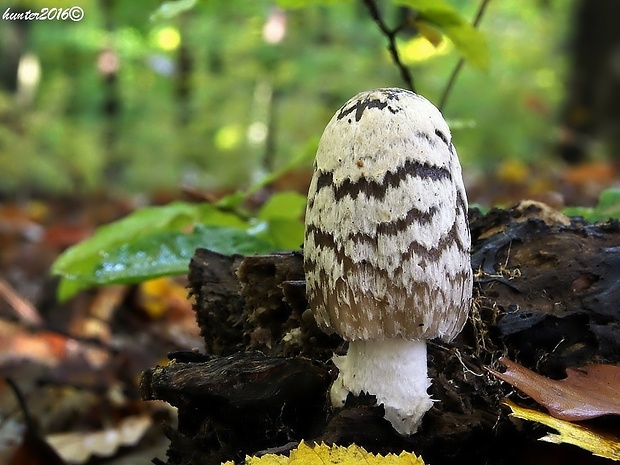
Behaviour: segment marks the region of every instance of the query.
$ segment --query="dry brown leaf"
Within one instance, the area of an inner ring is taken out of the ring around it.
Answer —
[[[76,359],[85,360],[94,369],[101,367],[108,361],[109,355],[107,351],[93,344],[86,343],[51,331],[41,330],[34,331],[17,324],[0,320],[0,372],[5,365],[11,365],[18,361],[30,361],[37,362],[53,368],[66,359]]]
[[[613,184],[617,178],[617,170],[613,164],[608,161],[594,162],[585,163],[569,167],[563,172],[563,179],[571,185],[576,186],[592,185],[605,186]]]
[[[600,364],[566,369],[567,377],[560,380],[553,380],[538,374],[509,359],[501,358],[500,362],[506,367],[506,371],[502,373],[489,369],[492,374],[531,397],[547,409],[552,416],[567,421],[576,421],[599,417],[605,415],[620,415],[620,366]]]

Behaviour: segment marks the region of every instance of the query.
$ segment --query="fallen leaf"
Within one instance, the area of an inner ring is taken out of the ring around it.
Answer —
[[[560,434],[548,434],[539,440],[559,444],[564,443],[574,445],[586,450],[597,456],[617,461],[620,461],[620,443],[617,438],[613,438],[599,434],[586,427],[555,418],[542,412],[521,407],[507,400],[503,402],[512,410],[511,416],[522,419],[539,423],[554,429]]]
[[[17,362],[37,362],[50,367],[57,367],[61,362],[69,360],[83,360],[89,364],[91,371],[104,365],[110,359],[107,351],[96,345],[74,339],[52,331],[40,330],[31,330],[14,323],[0,320],[0,374],[4,374],[2,369],[13,366]]]
[[[163,277],[142,282],[138,287],[138,301],[141,307],[148,315],[152,319],[160,319],[165,315],[168,310],[181,304],[191,309],[191,305],[188,301],[187,296],[188,292],[185,284],[170,277]]]
[[[561,380],[554,380],[538,374],[513,361],[502,357],[499,361],[507,368],[504,373],[489,369],[492,374],[515,387],[535,400],[547,409],[552,416],[568,421],[576,421],[594,418],[611,414],[620,415],[620,397],[618,393],[620,389],[620,366],[599,364],[576,368],[566,368],[567,377]]]
[[[564,170],[563,177],[565,181],[571,185],[576,186],[592,185],[603,186],[610,185],[616,180],[617,174],[615,166],[607,160],[602,162],[592,162],[575,165]]]
[[[126,417],[116,427],[92,432],[76,432],[48,435],[45,440],[67,463],[76,464],[82,464],[89,460],[92,456],[107,457],[114,455],[121,446],[132,446],[138,443],[152,423],[151,417],[147,415],[137,415]]]
[[[403,451],[399,455],[389,454],[385,456],[370,453],[355,444],[348,447],[336,446],[330,446],[323,444],[310,446],[301,441],[298,447],[291,452],[289,457],[281,455],[267,454],[260,457],[246,456],[245,465],[284,465],[288,464],[303,465],[328,465],[332,464],[351,465],[357,465],[361,463],[368,465],[424,465],[424,460],[412,453]],[[229,461],[222,465],[233,465],[235,462]]]

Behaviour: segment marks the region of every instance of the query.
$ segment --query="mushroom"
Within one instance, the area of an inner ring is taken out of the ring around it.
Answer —
[[[467,318],[472,294],[472,278],[467,203],[460,165],[447,124],[438,109],[421,96],[403,89],[383,88],[358,94],[342,106],[329,122],[321,138],[315,160],[305,219],[304,262],[308,301],[319,327],[329,333],[336,333],[349,342],[347,355],[332,358],[340,374],[330,389],[333,406],[343,406],[348,394],[358,395],[362,392],[374,395],[378,405],[383,404],[386,418],[400,435],[414,434],[433,402],[426,390],[431,386],[427,374],[426,340],[436,338],[449,342],[460,332]]]

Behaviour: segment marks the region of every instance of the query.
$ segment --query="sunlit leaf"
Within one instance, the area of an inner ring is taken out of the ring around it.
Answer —
[[[156,277],[186,274],[190,260],[197,247],[206,248],[225,255],[239,254],[250,255],[257,253],[266,253],[274,251],[273,245],[241,229],[209,225],[197,225],[193,232],[189,234],[171,231],[158,232],[135,240],[104,252],[101,260],[93,273],[84,275],[79,278],[94,285],[121,283],[135,283]]]
[[[298,447],[290,452],[290,456],[267,454],[260,457],[247,456],[244,462],[248,465],[284,465],[293,463],[297,465],[329,465],[333,464],[346,465],[357,465],[361,464],[370,465],[424,465],[424,460],[412,453],[403,451],[399,454],[388,454],[384,456],[367,452],[365,449],[354,444],[347,447],[334,445],[330,446],[323,444],[310,446],[302,440]],[[225,462],[230,465],[234,462]]]
[[[285,218],[301,220],[307,201],[307,197],[296,192],[290,191],[288,192],[283,192],[272,195],[262,207],[257,214],[257,218],[267,220],[278,218]]]
[[[416,22],[422,23],[426,22],[430,26],[435,27],[443,32],[453,43],[465,60],[475,67],[486,70],[488,66],[489,59],[486,41],[483,34],[477,30],[467,21],[453,8],[447,3],[441,0],[434,1],[430,0],[393,0],[395,4],[409,7],[415,10],[419,15]]]
[[[430,43],[436,48],[442,43],[443,39],[442,34],[434,27],[427,24],[423,22],[416,22],[415,25],[417,28],[420,35],[427,39],[429,43]]]
[[[101,255],[109,247],[127,242],[138,236],[146,234],[154,230],[166,230],[179,229],[194,222],[199,215],[198,206],[180,202],[176,202],[164,207],[148,207],[137,210],[124,218],[118,221],[100,227],[93,236],[69,248],[57,258],[52,268],[52,273],[70,278],[76,273],[82,273],[92,269],[92,265],[98,261]]]
[[[542,412],[529,409],[523,408],[507,400],[504,402],[512,411],[511,416],[522,419],[539,423],[545,425],[558,431],[560,434],[548,434],[539,440],[558,444],[565,443],[574,445],[589,451],[594,455],[618,461],[620,460],[620,441],[601,435],[591,430],[586,427],[555,418]]]
[[[192,204],[181,202],[175,202],[165,206],[146,207],[136,211],[122,219],[99,228],[92,237],[72,246],[59,256],[52,266],[52,274],[62,276],[58,292],[59,299],[66,300],[82,289],[86,288],[93,284],[108,283],[107,279],[101,280],[95,276],[96,270],[112,251],[148,237],[155,233],[160,234],[166,232],[180,232],[200,223],[237,228],[246,228],[246,223],[233,214],[224,212],[209,204]],[[137,255],[136,262],[141,259]]]
[[[100,227],[92,237],[68,249],[55,261],[52,271],[56,274],[65,273],[67,269],[83,258],[101,252],[107,245],[126,241],[136,236],[152,230],[170,229],[181,227],[196,219],[199,215],[198,206],[181,202],[175,202],[163,207],[147,207],[137,210],[122,219]]]
[[[262,229],[256,236],[263,238],[276,246],[277,250],[296,250],[300,249],[303,243],[304,231],[304,225],[302,221],[298,219],[278,218],[273,219],[260,223]]]
[[[255,227],[258,232],[258,236],[264,238],[275,245],[281,250],[292,250],[299,249],[303,241],[304,230],[303,215],[307,201],[306,196],[291,191],[273,194],[268,201],[262,206],[257,215],[257,223]]]

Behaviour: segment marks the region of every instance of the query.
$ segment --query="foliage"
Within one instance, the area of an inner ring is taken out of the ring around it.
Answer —
[[[233,4],[223,1],[134,2],[92,3],[84,7],[84,20],[74,23],[55,21],[29,23],[27,36],[29,55],[39,63],[41,77],[29,98],[0,90],[0,182],[3,191],[68,192],[79,193],[105,188],[141,192],[187,184],[209,190],[248,185],[266,171],[283,166],[302,152],[310,151],[328,118],[339,105],[363,88],[403,85],[386,49],[386,41],[359,2],[340,0],[281,0],[286,20],[284,37],[279,43],[267,43],[262,34],[273,13],[274,2],[263,0]],[[446,116],[451,121],[476,122],[476,129],[454,130],[455,144],[469,172],[478,165],[488,169],[505,157],[536,159],[546,148],[553,123],[549,117],[532,110],[529,101],[538,100],[537,107],[552,107],[558,99],[561,86],[562,57],[552,49],[566,25],[567,9],[565,3],[525,4],[515,1],[493,2],[479,34],[469,26],[478,2],[444,0],[439,2],[394,0],[378,2],[386,22],[396,28],[403,23],[403,4],[419,11],[398,33],[397,46],[402,60],[415,74],[417,91],[436,103],[458,56],[467,57],[472,65],[486,61],[479,35],[487,36],[488,75],[466,66],[452,95]],[[113,92],[99,66],[103,51],[111,50],[119,66]],[[111,122],[103,110],[111,91],[118,97],[118,113]],[[0,32],[0,43],[11,44],[14,24],[7,22]],[[34,0],[9,2],[8,7],[40,8],[44,3]],[[189,57],[190,77],[182,76],[182,57]],[[268,152],[274,163],[265,165]],[[0,47],[1,58],[10,52]],[[301,166],[310,167],[306,158]]]
[[[250,254],[297,248],[303,240],[303,226],[300,219],[306,198],[294,193],[274,194],[254,218],[246,219],[242,211],[229,212],[211,204],[194,204],[175,202],[165,206],[143,208],[118,221],[99,228],[94,236],[68,249],[57,258],[51,272],[62,277],[58,293],[61,300],[67,299],[82,289],[92,286],[120,283],[135,283],[160,276],[186,274],[189,261],[196,248],[205,247],[223,254]]]
[[[612,218],[620,218],[620,189],[616,188],[610,188],[601,192],[597,205],[593,208],[589,207],[582,207],[578,206],[574,207],[568,207],[564,209],[564,213],[568,216],[581,217],[589,222],[601,222],[606,221]]]
[[[137,211],[123,220],[104,226],[90,239],[67,250],[54,264],[53,272],[62,276],[60,296],[65,299],[86,286],[134,282],[162,275],[185,273],[188,261],[197,246],[205,246],[222,253],[247,253],[299,248],[303,239],[302,215],[305,198],[295,193],[275,194],[258,212],[248,213],[242,209],[243,200],[290,169],[310,165],[322,126],[337,106],[360,89],[399,84],[388,55],[383,50],[384,40],[371,21],[350,2],[334,0],[280,0],[279,4],[287,9],[286,40],[270,43],[264,32],[274,13],[265,2],[252,2],[239,9],[222,0],[204,3],[193,0],[182,0],[153,6],[150,26],[138,19],[145,12],[125,5],[123,13],[131,26],[113,31],[115,49],[126,67],[123,75],[124,125],[106,128],[117,132],[108,149],[109,165],[125,166],[121,172],[111,171],[136,187],[165,186],[172,176],[209,189],[243,183],[262,175],[262,181],[245,190],[222,198],[216,205],[194,205],[179,203]],[[469,25],[462,12],[443,1],[415,0],[395,0],[382,6],[382,14],[397,26],[402,5],[416,10],[409,24],[414,37],[399,33],[398,51],[406,62],[414,56],[407,46],[422,38],[438,47],[449,39],[461,56],[480,69],[488,67],[489,56],[482,34]],[[62,40],[86,57],[105,46],[97,16],[107,12],[92,9],[91,23],[84,22]],[[194,81],[191,102],[175,101],[176,74],[180,50],[196,50],[205,43],[211,44],[201,58],[193,53]],[[438,68],[429,57],[423,65],[410,60],[418,75],[428,78],[427,88],[439,93],[438,76],[445,76],[450,62],[444,60]],[[90,163],[101,167],[106,153],[86,148],[102,146],[94,141],[106,133],[91,132],[80,147],[94,158]],[[71,80],[67,81],[58,103],[58,115],[68,108]],[[45,122],[44,136],[64,147],[64,136],[49,137],[46,125],[53,127],[53,117]],[[83,117],[85,111],[73,109],[75,122],[96,119]],[[80,170],[64,184],[81,183],[84,175]],[[342,69],[352,70],[357,79],[342,79]],[[99,85],[91,79],[82,81],[101,92]],[[80,104],[91,111],[96,107],[84,99]],[[30,149],[36,152],[43,146],[37,141]],[[470,103],[464,114],[472,118]],[[234,68],[235,76],[231,86],[230,70]],[[321,55],[313,52],[321,43]]]
[[[416,23],[427,24],[441,30],[454,44],[462,56],[475,67],[486,70],[488,67],[489,56],[484,35],[467,22],[457,11],[444,1],[422,0],[394,0],[395,4],[409,7],[417,12],[417,16]],[[425,29],[420,28],[423,34]]]
[[[226,197],[216,205],[191,205],[179,202],[163,207],[150,207],[136,212],[121,221],[101,227],[93,237],[69,249],[55,261],[52,272],[62,276],[59,298],[66,299],[87,286],[117,283],[131,283],[164,275],[183,274],[195,249],[200,246],[225,254],[247,254],[300,247],[303,237],[303,226],[301,219],[306,198],[291,192],[273,195],[252,219],[246,220],[238,209],[245,197],[279,176],[283,172],[304,162],[315,150],[302,150],[280,169],[269,175],[245,193],[237,193]],[[463,42],[474,41],[478,36],[454,10],[442,2],[432,9],[421,2],[411,1],[409,6],[419,7],[420,19],[446,30],[447,34],[453,37],[461,36]],[[150,18],[155,21],[172,19],[197,6],[195,0],[182,0],[162,4]],[[239,136],[235,126],[229,126],[216,134],[215,141],[223,148],[234,147]],[[292,7],[307,6],[317,2],[280,2],[284,6]],[[478,56],[469,52],[470,57],[479,60],[484,47],[476,46]],[[225,213],[224,208],[234,212]]]

